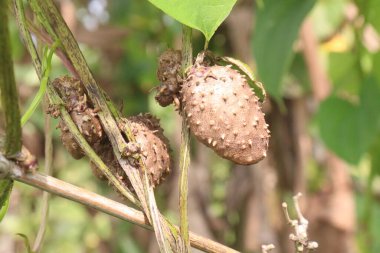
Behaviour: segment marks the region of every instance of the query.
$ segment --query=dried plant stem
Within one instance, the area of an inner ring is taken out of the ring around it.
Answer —
[[[112,145],[115,156],[129,179],[136,195],[132,194],[127,188],[121,189],[122,185],[115,178],[105,165],[88,144],[80,133],[65,109],[60,98],[53,88],[49,86],[48,93],[51,103],[60,111],[61,117],[80,146],[91,160],[96,164],[109,180],[126,197],[143,209],[148,219],[153,226],[161,252],[171,252],[169,242],[173,249],[177,249],[176,241],[177,235],[168,222],[163,219],[156,206],[155,201],[148,193],[149,187],[144,184],[141,177],[141,172],[147,171],[140,157],[136,157],[141,165],[137,168],[131,165],[130,161],[126,159],[127,145],[127,140],[131,143],[135,141],[128,121],[121,121],[120,117],[114,111],[109,100],[102,90],[98,86],[76,41],[63,19],[58,10],[52,1],[30,0],[34,13],[39,21],[52,38],[59,39],[61,43],[60,48],[72,65],[85,88],[90,99],[96,108],[101,110],[97,113],[101,122],[105,132]],[[125,128],[124,133],[128,138],[125,140],[119,128],[121,124]],[[162,231],[168,232],[163,235]],[[24,17],[24,28],[26,23]]]
[[[180,173],[179,188],[180,224],[180,231],[184,244],[184,252],[190,252],[188,216],[188,173],[190,162],[190,145],[189,130],[186,122],[183,116],[182,123],[181,139],[180,156]],[[183,76],[186,69],[192,65],[192,43],[191,45],[192,29],[184,25],[183,24],[182,31],[182,70]]]
[[[182,242],[182,238],[178,238],[177,232],[178,228],[170,224],[159,212],[156,205],[152,189],[150,189],[145,176],[143,184],[141,176],[141,172],[146,172],[145,166],[141,161],[140,157],[136,157],[140,164],[139,168],[135,168],[126,157],[127,145],[127,141],[134,143],[134,137],[127,121],[123,121],[106,95],[98,86],[82,54],[76,41],[56,7],[51,1],[31,0],[31,3],[38,5],[35,15],[43,15],[44,17],[37,17],[44,27],[48,32],[50,37],[57,39],[61,42],[59,50],[71,64],[72,68],[85,87],[87,94],[94,105],[99,111],[97,114],[108,137],[112,145],[114,153],[120,165],[127,175],[133,187],[136,194],[132,194],[128,189],[124,188],[112,174],[107,167],[85,140],[72,120],[57,92],[49,85],[47,91],[50,102],[60,113],[61,118],[65,123],[69,130],[85,153],[97,166],[115,186],[120,192],[143,210],[145,214],[144,224],[151,224],[154,228],[161,252],[183,252]],[[35,49],[29,32],[27,29],[27,23],[25,18],[21,0],[14,0],[16,4],[15,9],[16,16],[18,17],[19,25],[38,74],[41,76],[41,61]],[[119,127],[120,125],[124,126],[123,132],[127,137],[126,141],[123,136]],[[206,250],[206,252],[236,252],[234,251],[210,251]],[[201,247],[209,248],[211,241]],[[187,226],[186,226],[186,234],[189,239]],[[170,247],[167,246],[169,241]]]
[[[18,181],[62,197],[82,204],[113,216],[133,223],[140,226],[151,230],[152,228],[143,212],[139,211],[120,203],[94,193],[61,180],[37,172],[35,173],[24,173],[24,170],[13,163],[0,154],[0,174],[7,175],[14,180]],[[202,251],[210,253],[237,253],[239,252],[228,247],[216,242],[198,235],[194,233],[190,233],[189,237],[191,246]]]
[[[84,138],[80,133],[74,122],[72,120],[69,114],[65,109],[63,105],[63,102],[55,91],[49,83],[48,86],[47,92],[51,104],[55,106],[59,109],[61,116],[65,123],[68,127],[70,131],[74,136],[86,154],[96,165],[105,175],[110,182],[115,185],[116,188],[133,203],[139,206],[138,202],[128,188],[123,186],[110,171],[108,167],[104,163],[97,155]],[[25,17],[23,4],[21,0],[14,0],[14,10],[20,31],[30,55],[36,72],[40,79],[42,78],[42,67],[41,60],[34,45],[30,34],[27,28],[27,22]]]

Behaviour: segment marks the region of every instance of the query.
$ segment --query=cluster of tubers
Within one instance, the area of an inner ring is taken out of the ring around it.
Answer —
[[[112,145],[105,134],[97,114],[96,110],[87,97],[82,84],[78,79],[65,76],[57,78],[53,81],[53,85],[59,94],[63,101],[74,122],[83,136],[102,160],[110,169],[112,173],[118,177],[123,184],[131,189],[130,183],[125,173],[119,164],[113,152]],[[148,171],[148,175],[153,186],[157,186],[165,177],[169,173],[171,165],[171,159],[169,155],[169,147],[167,138],[163,134],[163,129],[160,127],[158,119],[149,114],[141,114],[143,115],[134,116],[123,119],[124,122],[130,122],[131,130],[135,137],[136,143],[130,143],[131,153],[139,152]],[[82,158],[85,154],[62,119],[59,124],[61,131],[61,141],[70,154],[76,159]],[[101,179],[106,179],[93,162],[91,162],[91,167],[95,175]],[[119,127],[124,128],[121,124]]]
[[[194,65],[186,71],[184,79],[179,79],[180,61],[178,57],[181,53],[170,49],[161,55],[157,74],[161,84],[158,88],[156,99],[160,105],[165,106],[169,104],[161,102],[177,102],[176,106],[186,120],[191,131],[198,140],[215,151],[220,156],[239,164],[247,165],[257,163],[265,157],[268,147],[270,132],[264,118],[264,114],[261,109],[261,104],[254,91],[250,88],[245,76],[231,67],[231,65],[224,66],[207,63],[202,57],[198,57]]]
[[[246,76],[229,65],[224,66],[209,62],[198,56],[194,65],[181,74],[181,51],[169,49],[160,56],[157,76],[161,84],[157,88],[156,101],[163,107],[174,104],[186,121],[191,131],[200,142],[212,149],[220,156],[239,164],[247,165],[257,163],[265,157],[268,147],[270,132],[264,118],[264,114],[261,109],[261,103],[255,93],[250,87]],[[103,161],[125,186],[130,187],[130,183],[113,152],[112,146],[104,131],[94,106],[87,98],[84,88],[80,81],[72,77],[63,76],[54,80],[53,85],[62,99],[72,119],[85,139]],[[140,154],[147,169],[151,184],[156,187],[170,171],[171,163],[168,140],[164,135],[158,119],[149,114],[145,114],[122,119],[122,122],[128,122],[137,143],[130,143],[130,154],[136,153]],[[62,143],[75,159],[81,159],[85,154],[62,119],[59,124]],[[91,161],[91,167],[97,177],[104,179],[104,175],[99,170]],[[123,124],[119,124],[119,128],[123,132]],[[52,113],[53,117],[59,115]]]

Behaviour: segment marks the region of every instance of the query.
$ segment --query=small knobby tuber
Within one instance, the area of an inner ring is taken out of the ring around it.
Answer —
[[[160,55],[158,63],[157,77],[161,84],[157,88],[157,93],[155,97],[156,101],[162,106],[165,107],[169,105],[174,102],[178,98],[179,94],[180,87],[182,80],[180,73],[181,67],[181,51],[178,50],[168,49]]]
[[[95,109],[87,97],[81,82],[76,78],[64,76],[58,78],[53,81],[53,85],[61,97],[72,119],[77,126],[82,135],[115,176],[125,185],[131,189],[131,185],[113,152],[112,145],[105,134]],[[150,180],[153,186],[157,186],[170,171],[171,161],[169,154],[169,146],[168,141],[164,135],[158,119],[149,114],[145,114],[122,119],[123,123],[119,124],[121,131],[128,122],[136,139],[136,143],[128,143],[131,153],[139,153],[147,169]],[[61,131],[61,139],[64,146],[75,159],[79,159],[84,156],[84,152],[71,133],[62,119],[59,124]],[[105,177],[93,162],[91,162],[91,167],[95,175],[101,179],[105,179]]]
[[[171,166],[172,162],[169,153],[169,144],[168,139],[164,136],[162,127],[160,127],[159,120],[153,116],[149,114],[143,114],[141,115],[128,117],[127,119],[130,123],[131,128],[134,135],[141,151],[140,152],[143,158],[144,163],[148,171],[149,176],[154,186],[159,185],[162,179],[164,179],[170,171]]]
[[[54,87],[58,92],[64,103],[71,117],[86,140],[93,146],[101,142],[104,136],[101,124],[92,106],[89,102],[80,81],[72,77],[65,76],[57,78],[52,83]],[[70,132],[65,123],[61,120],[58,127],[61,129],[61,140],[64,146],[75,159],[81,159],[84,155],[83,151]]]

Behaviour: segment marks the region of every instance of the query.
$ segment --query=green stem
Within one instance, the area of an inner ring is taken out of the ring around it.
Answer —
[[[22,144],[21,141],[21,137],[20,114],[18,102],[18,97],[14,74],[11,52],[12,52],[11,47],[8,26],[8,18],[7,9],[8,11],[7,1],[1,1],[0,4],[0,90],[2,107],[5,113],[5,133],[6,131],[4,149],[6,156],[14,156],[20,152]]]
[[[180,160],[180,173],[179,190],[180,194],[179,198],[180,212],[180,233],[184,243],[185,252],[190,252],[189,232],[188,223],[188,173],[190,162],[190,143],[189,130],[184,117],[183,116],[181,137]],[[191,45],[192,31],[190,27],[183,25],[182,44],[182,71],[183,77],[185,74],[185,70],[192,65],[192,43]]]
[[[182,74],[184,75],[185,70],[189,67],[192,66],[193,62],[192,43],[191,44],[192,36],[192,30],[191,28],[184,25],[183,24],[182,30],[183,34],[182,35]]]
[[[32,102],[24,114],[21,119],[21,124],[23,127],[30,118],[40,103],[45,94],[51,70],[51,63],[52,57],[56,48],[59,46],[59,41],[57,41],[53,44],[51,49],[48,49],[48,47],[45,47],[43,55],[43,60],[42,69],[43,73],[42,76],[43,76],[41,80],[39,89],[37,93]]]
[[[372,163],[370,174],[368,175],[365,192],[364,199],[364,204],[363,213],[359,220],[360,220],[360,229],[362,232],[359,237],[361,241],[360,242],[361,246],[362,244],[362,249],[366,252],[372,252],[373,238],[373,236],[371,232],[371,228],[373,213],[373,199],[374,201],[373,192],[373,184],[376,174],[376,168],[375,168]],[[378,154],[373,154],[371,151],[372,155],[376,155]]]

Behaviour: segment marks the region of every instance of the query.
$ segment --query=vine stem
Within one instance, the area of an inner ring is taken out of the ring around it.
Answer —
[[[11,51],[10,33],[8,26],[8,14],[7,1],[0,1],[0,104],[5,115],[5,138],[3,147],[5,155],[9,157],[17,158],[20,153],[22,144],[21,142],[21,138],[20,113],[18,101],[18,96],[15,79]],[[13,181],[8,179],[4,181],[0,180],[0,221],[2,220],[9,206],[10,193],[13,186]]]
[[[50,176],[38,172],[32,173],[25,173],[24,170],[17,165],[0,154],[0,175],[6,175],[14,180],[51,193],[95,209],[99,211],[135,224],[147,229],[152,230],[152,228],[143,212],[139,211],[121,203],[112,200],[87,190]],[[190,246],[208,253],[237,253],[239,252],[219,243],[191,232],[190,231],[189,236]]]
[[[182,118],[181,144],[180,151],[180,172],[179,189],[180,197],[179,195],[180,215],[180,233],[184,243],[184,252],[190,252],[189,232],[188,223],[188,173],[190,162],[190,143],[189,130],[184,116]],[[182,27],[182,76],[185,77],[185,70],[192,65],[192,46],[191,42],[192,34],[192,29],[184,25]]]
[[[134,142],[134,136],[127,120],[123,121],[116,112],[115,114],[110,102],[104,92],[99,88],[75,39],[67,26],[58,10],[52,1],[34,0],[29,0],[32,6],[34,13],[39,21],[51,37],[61,41],[60,48],[72,65],[85,88],[88,96],[91,101],[96,108],[100,109],[97,115],[102,123],[103,129],[111,143],[116,157],[120,165],[128,177],[134,190],[135,194],[131,193],[127,188],[123,188],[120,192],[134,203],[143,209],[147,217],[153,226],[161,252],[172,252],[169,245],[174,249],[177,249],[176,241],[172,239],[178,237],[174,230],[170,228],[169,222],[164,220],[157,207],[153,195],[148,195],[149,186],[143,184],[140,171],[131,164],[130,160],[126,159],[127,141]],[[107,177],[118,189],[122,186],[88,144],[81,135],[63,105],[61,100],[52,87],[48,85],[48,95],[51,102],[60,112],[61,117],[80,146],[89,157],[102,171]],[[30,37],[29,32],[25,29],[26,25],[25,17],[22,16],[20,20],[23,21],[21,31],[25,30],[26,37]],[[141,171],[146,171],[145,166],[140,157],[137,157]],[[125,139],[118,126],[121,125],[125,128],[123,132],[127,138]],[[17,5],[22,6],[21,0],[15,0]],[[22,12],[19,7],[15,12]],[[104,168],[99,167],[99,164],[104,165]],[[164,235],[163,231],[168,231]],[[32,44],[31,49],[34,50]]]
[[[1,1],[0,4],[0,91],[2,107],[5,114],[5,141],[4,148],[6,156],[15,156],[21,151],[21,137],[20,112],[18,102],[18,97],[14,73],[11,52],[10,35],[8,25],[7,1]]]
[[[60,109],[61,117],[70,130],[74,137],[86,154],[96,165],[105,175],[109,181],[113,183],[117,189],[133,203],[139,206],[139,204],[134,196],[127,187],[124,187],[110,171],[109,169],[94,151],[81,134],[67,111],[65,110],[63,101],[61,99],[49,83],[48,85],[47,92],[51,104]],[[39,78],[42,79],[42,65],[41,60],[33,43],[31,35],[27,29],[27,23],[24,11],[24,8],[22,0],[15,0],[13,5],[16,18],[20,31],[24,41],[32,60],[34,67]]]

